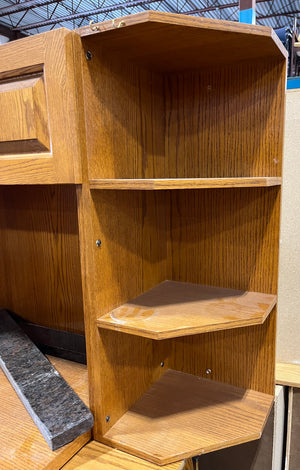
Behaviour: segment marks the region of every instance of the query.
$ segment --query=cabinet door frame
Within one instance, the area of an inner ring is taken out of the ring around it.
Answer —
[[[77,105],[75,55],[79,44],[74,33],[62,27],[62,29],[57,30],[22,39],[2,45],[0,49],[0,83],[19,81],[23,78],[39,73],[44,84],[46,100],[46,117],[50,139],[49,150],[26,153],[11,154],[1,153],[0,158],[0,184],[42,184],[65,183],[81,183],[81,154],[79,128],[79,114]],[[14,112],[8,108],[5,119],[13,118]],[[22,95],[19,103],[22,108]]]

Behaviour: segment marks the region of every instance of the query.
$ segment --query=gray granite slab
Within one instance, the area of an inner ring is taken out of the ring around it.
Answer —
[[[5,310],[0,310],[0,365],[33,420],[37,426],[51,449],[55,450],[72,441],[77,437],[91,429],[93,425],[93,417],[90,411],[78,396],[40,351]]]

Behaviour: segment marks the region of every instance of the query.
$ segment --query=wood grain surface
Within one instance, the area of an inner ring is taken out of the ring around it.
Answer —
[[[168,70],[175,70],[187,68],[205,67],[216,64],[222,65],[239,61],[270,57],[274,60],[287,57],[287,52],[270,27],[240,24],[235,22],[217,20],[201,17],[197,17],[152,11],[148,11],[132,15],[106,21],[92,26],[98,26],[98,32],[87,26],[76,31],[82,36],[90,36],[94,41],[103,42],[114,54],[119,50],[122,56],[125,52],[129,58],[145,65]],[[120,23],[121,28],[117,28]]]
[[[277,297],[273,295],[202,286],[195,284],[166,281],[99,318],[97,322],[99,327],[150,338],[158,340],[228,329],[249,326],[263,323],[276,304]]]
[[[183,187],[196,178],[216,178],[215,182],[207,180],[206,185],[234,185],[234,178],[248,178],[248,186],[269,181],[254,178],[277,178],[281,176],[285,78],[285,61],[273,63],[269,60],[244,62],[231,66],[195,70],[188,72],[164,73],[142,68],[126,58],[126,50],[122,56],[112,54],[102,41],[95,42],[95,37],[88,37],[83,49],[92,52],[92,60],[83,62],[83,70],[89,175],[93,187],[99,187],[96,180],[111,179],[143,179],[147,180],[158,179],[157,183],[135,181],[119,181],[105,182],[105,188],[115,184],[123,188],[151,187],[155,189],[165,184],[161,179],[188,179],[177,184]],[[166,184],[165,188],[174,186],[174,181]],[[191,187],[198,187],[199,182],[193,182]],[[219,182],[221,178],[228,178],[228,182]]]
[[[276,308],[262,325],[204,334],[156,342],[150,339],[97,328],[95,320],[167,279],[175,281],[215,285],[227,288],[271,294],[276,294],[279,235],[278,235],[280,196],[280,188],[249,188],[172,191],[112,191],[100,190],[89,192],[87,187],[81,209],[85,226],[85,237],[82,241],[82,246],[85,251],[86,275],[94,280],[86,285],[86,308],[89,307],[86,322],[87,341],[90,366],[92,408],[95,413],[95,438],[99,439],[127,410],[168,367],[173,369],[205,377],[207,368],[212,370],[211,377],[215,380],[271,394],[274,390],[274,340],[276,320]],[[102,240],[101,248],[96,247],[96,239]],[[111,421],[105,421],[108,414]]]
[[[175,178],[171,179],[166,178],[150,179],[98,179],[90,180],[90,189],[118,189],[123,190],[128,189],[132,190],[134,189],[155,190],[178,189],[198,189],[232,187],[259,187],[276,186],[281,185],[281,178],[277,177],[260,177],[256,178],[252,177],[253,178]]]
[[[0,371],[0,395],[1,399],[0,416],[0,466],[1,470],[10,470],[14,469],[23,470],[58,470],[83,446],[90,440],[91,433],[89,432],[81,436],[71,443],[56,451],[52,452],[27,412],[7,379],[2,371]],[[61,359],[51,357],[50,360],[53,365],[86,404],[88,405],[88,383],[87,370],[86,366]]]
[[[183,461],[164,466],[160,466],[126,453],[102,444],[96,441],[91,441],[80,450],[61,470],[140,470],[188,470],[188,464]]]
[[[168,370],[158,381],[154,383],[109,431],[105,434],[104,439],[122,449],[161,465],[177,461],[183,458],[201,454],[257,439],[261,436],[262,431],[273,403],[273,396],[239,388],[204,379],[172,370]]]
[[[207,285],[276,295],[279,234],[280,187],[227,187],[209,188],[198,191],[186,187],[186,179],[209,178],[208,185],[222,179],[231,184],[237,178],[248,178],[250,182],[280,182],[282,156],[285,79],[285,54],[270,30],[248,26],[145,12],[142,16],[124,18],[125,25],[115,29],[111,21],[100,25],[99,33],[81,29],[83,49],[81,56],[86,127],[88,172],[82,190],[78,190],[80,239],[89,370],[91,406],[95,416],[94,438],[101,441],[128,410],[169,368],[227,384],[273,395],[274,389],[276,307],[263,324],[157,341],[147,338],[97,328],[97,319],[166,280]],[[162,179],[172,180],[171,191],[142,191],[151,184],[153,190],[166,183]],[[91,51],[91,60],[86,61],[86,51]],[[122,191],[111,189],[115,183]],[[176,190],[176,183],[186,190]],[[102,183],[111,190],[100,189]]]
[[[286,363],[277,362],[276,365],[275,376],[276,382],[277,384],[300,388],[300,364]]]
[[[0,251],[1,255],[0,274],[1,281],[0,294],[0,302],[1,308],[6,308],[19,315],[24,319],[43,326],[84,334],[83,304],[81,280],[77,210],[75,186],[49,186],[28,186],[14,187],[6,186],[0,188]]]
[[[37,77],[5,82],[0,80],[0,133],[1,137],[0,148],[0,155],[11,154],[15,154],[35,152],[50,152],[48,113],[45,92],[44,82],[42,76],[42,72]]]
[[[0,85],[5,88],[9,86],[3,82],[16,83],[17,90],[0,93],[0,108],[4,114],[1,120],[5,128],[13,132],[11,137],[18,139],[9,145],[6,134],[4,134],[1,152],[0,165],[0,184],[17,184],[72,183],[81,182],[81,168],[80,135],[78,131],[77,99],[75,77],[73,64],[75,52],[78,55],[73,39],[74,33],[62,28],[58,30],[22,39],[17,44],[9,43],[2,45],[0,49]],[[24,83],[32,78],[32,73],[36,73],[42,70],[43,76],[32,89],[19,87],[20,81]],[[36,121],[35,141],[32,142],[30,128]],[[27,103],[26,110],[23,104],[25,99]]]

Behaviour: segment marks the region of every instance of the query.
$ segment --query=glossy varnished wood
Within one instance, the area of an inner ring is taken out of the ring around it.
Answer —
[[[44,83],[41,72],[38,76],[17,80],[0,82],[0,133],[1,137],[0,148],[0,155],[30,153],[30,151],[34,152],[50,152],[49,127],[47,107]]]
[[[277,177],[261,177],[253,178],[175,178],[171,179],[166,178],[148,179],[98,179],[90,180],[90,189],[118,189],[123,190],[127,189],[146,190],[186,189],[199,189],[231,187],[264,187],[281,185],[281,178]]]
[[[188,466],[190,464],[183,461],[163,466],[159,466],[129,454],[102,444],[96,441],[91,441],[78,452],[62,469],[63,470],[125,470],[188,470],[193,468]]]
[[[282,160],[285,71],[285,62],[275,63],[267,60],[262,62],[258,61],[251,61],[233,66],[228,66],[183,73],[174,73],[165,75],[164,85],[165,103],[165,136],[166,176],[173,178],[185,178],[198,177],[203,178],[280,177]]]
[[[262,324],[276,304],[276,296],[272,295],[211,287],[188,283],[183,283],[171,281],[165,281],[147,292],[104,315],[97,320],[97,324],[100,328],[104,328],[159,340],[208,332]]]
[[[273,402],[273,396],[239,388],[171,370],[168,370],[159,380],[152,385],[117,423],[105,434],[104,439],[122,449],[161,465],[173,462],[186,457],[190,457],[260,438],[266,420]]]
[[[183,187],[244,186],[276,184],[281,174],[281,159],[283,140],[283,125],[285,73],[284,61],[274,63],[270,60],[245,62],[232,66],[194,70],[189,72],[164,73],[142,68],[126,58],[126,52],[120,57],[110,53],[102,42],[88,37],[83,47],[92,53],[92,60],[83,62],[83,70],[89,175],[92,188],[107,187],[150,189]],[[209,181],[195,181],[196,178],[209,178]]]
[[[144,65],[165,70],[177,70],[207,66],[218,64],[234,63],[243,60],[266,58],[281,59],[287,56],[286,51],[271,28],[240,24],[236,22],[223,21],[183,15],[177,15],[153,11],[148,11],[137,14],[103,22],[98,24],[98,31],[88,26],[80,29],[76,32],[82,36],[91,38],[96,42],[103,42],[112,53],[126,54],[129,59]]]
[[[86,127],[88,174],[82,189],[78,191],[82,265],[84,274],[84,290],[89,369],[91,384],[91,406],[95,416],[94,438],[101,441],[133,405],[168,368],[242,388],[273,395],[274,389],[276,307],[262,325],[205,333],[159,341],[97,327],[97,319],[167,279],[275,295],[277,291],[278,237],[285,78],[285,56],[270,32],[251,26],[224,24],[196,18],[182,18],[146,12],[143,16],[125,19],[125,27],[115,28],[111,22],[99,25],[99,32],[83,29],[82,71]],[[208,187],[199,192],[199,177]],[[88,49],[92,55],[91,61],[84,57]],[[235,182],[246,183],[248,187],[236,187]],[[192,181],[198,186],[186,187]],[[99,238],[102,246],[95,246]]]
[[[81,279],[76,194],[74,186],[54,186],[29,186],[13,187],[7,186],[0,188],[0,241],[1,265],[0,272],[1,276],[0,301],[1,307],[11,310],[25,319],[43,326],[79,333],[84,333],[83,305]]]
[[[157,342],[150,339],[97,328],[95,320],[167,279],[176,281],[215,285],[223,287],[276,295],[277,281],[276,268],[278,257],[278,218],[280,199],[280,188],[211,189],[200,191],[112,191],[100,190],[89,192],[86,187],[82,207],[85,235],[82,243],[86,250],[85,261],[88,266],[83,269],[94,282],[87,284],[89,308],[86,318],[86,327],[91,383],[92,408],[95,413],[95,437],[100,440],[103,435],[168,367],[204,377],[206,369],[212,369],[211,377],[216,380],[266,393],[272,394],[274,389],[274,339],[276,319],[275,308],[263,325],[191,336]],[[101,248],[96,247],[96,239],[101,239]],[[111,421],[105,421],[108,414]]]
[[[97,439],[135,402],[143,391],[164,372],[159,363],[167,356],[168,346],[163,342],[157,347],[151,340],[135,337],[133,342],[128,340],[128,336],[108,331],[97,331],[96,318],[166,279],[166,257],[167,253],[166,228],[166,194],[161,193],[160,198],[155,192],[107,191],[96,191],[91,193],[86,185],[79,193],[81,247],[84,247],[82,263],[85,274],[85,298],[87,313],[85,320],[90,383],[91,407],[96,417],[94,431]],[[132,348],[136,351],[129,363],[127,356]],[[96,247],[96,239],[101,239],[101,248]],[[133,376],[138,376],[138,381],[131,381]],[[123,386],[130,380],[131,387]],[[106,415],[110,415],[110,422],[106,421]],[[94,279],[91,284],[88,279]]]
[[[5,127],[11,134],[8,139],[5,132],[1,137],[4,141],[0,145],[1,156],[0,161],[0,184],[22,184],[67,183],[82,182],[81,169],[80,136],[78,132],[78,122],[76,88],[73,63],[74,55],[73,33],[65,29],[55,31],[28,38],[21,39],[16,43],[7,43],[0,47],[0,93],[0,107],[3,114],[1,121]],[[31,89],[26,86],[34,73],[40,73],[41,77]],[[35,132],[31,130],[35,121]],[[7,89],[14,86],[15,91]],[[27,103],[25,110],[24,99]]]
[[[27,412],[2,371],[0,371],[0,395],[1,399],[0,414],[0,464],[1,470],[10,470],[14,469],[23,470],[58,470],[79,450],[91,439],[91,433],[89,432],[81,436],[71,443],[53,452],[49,448],[47,444]],[[85,403],[88,405],[88,387],[87,368],[83,365],[56,358],[49,358],[54,366]]]
[[[300,364],[286,363],[277,362],[276,365],[276,369],[275,373],[276,383],[282,385],[283,385],[300,388]]]

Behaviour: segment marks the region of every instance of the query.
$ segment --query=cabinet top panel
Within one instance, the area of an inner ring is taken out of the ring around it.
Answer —
[[[253,60],[265,58],[272,59],[283,59],[287,58],[287,53],[277,36],[271,28],[205,18],[150,11],[107,21],[78,29],[76,33],[83,37],[89,37],[88,45],[98,47],[100,44],[112,53],[122,53],[128,60],[132,60],[141,64],[162,70],[190,69],[209,66],[234,63],[244,60]]]

